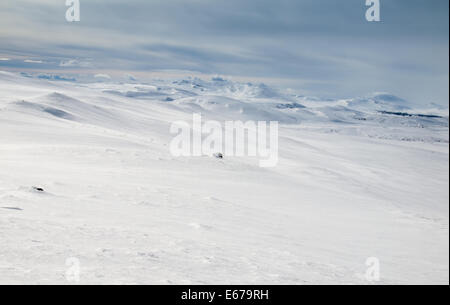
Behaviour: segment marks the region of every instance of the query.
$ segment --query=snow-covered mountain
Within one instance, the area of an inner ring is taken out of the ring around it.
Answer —
[[[72,257],[79,259],[81,266],[81,283],[212,284],[254,284],[365,283],[366,261],[367,257],[378,257],[381,264],[381,283],[448,283],[449,148],[448,109],[416,109],[401,98],[383,92],[351,99],[324,100],[285,92],[260,84],[240,83],[216,77],[208,81],[196,78],[120,83],[111,81],[81,82],[65,77],[37,77],[0,71],[0,283],[65,283],[66,259]],[[280,122],[279,165],[273,168],[260,168],[254,158],[173,157],[170,153],[170,123],[179,120],[191,121],[194,111],[214,120],[259,120]]]

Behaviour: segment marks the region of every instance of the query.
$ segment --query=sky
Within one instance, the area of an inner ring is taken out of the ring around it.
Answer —
[[[113,76],[133,75],[138,78],[168,75],[219,75],[238,80],[268,83],[296,89],[307,94],[324,97],[346,98],[365,95],[375,92],[389,92],[419,105],[434,103],[449,107],[449,0],[381,0],[381,22],[369,22],[364,18],[367,8],[365,0],[122,0],[81,0],[80,22],[68,23],[65,18],[66,10],[65,0],[0,0],[0,70],[73,74],[107,74]]]

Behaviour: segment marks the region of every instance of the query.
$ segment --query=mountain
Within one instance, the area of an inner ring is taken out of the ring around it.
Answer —
[[[448,113],[414,109],[403,99],[387,94],[375,94],[364,98],[327,100],[297,95],[261,84],[235,82],[218,77],[208,80],[192,78],[123,83],[107,80],[100,82],[63,81],[63,77],[38,78],[0,71],[0,283],[64,284],[67,259],[76,258],[81,266],[80,283],[129,284],[366,284],[366,259],[377,257],[381,265],[381,284],[448,284],[448,186],[449,180]],[[169,152],[174,135],[169,132],[174,121],[192,122],[194,112],[203,114],[203,120],[279,121],[279,161],[276,167],[261,168],[256,157],[176,157]]]

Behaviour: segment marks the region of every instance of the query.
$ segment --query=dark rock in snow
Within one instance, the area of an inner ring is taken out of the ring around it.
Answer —
[[[219,159],[223,159],[224,157],[222,153],[215,153],[214,156],[215,157]]]
[[[379,111],[379,113],[383,114],[400,116],[407,117],[412,117],[429,118],[444,118],[441,116],[435,115],[417,114],[412,114],[404,112],[400,112],[384,111]]]
[[[16,207],[0,207],[3,209],[14,210],[19,211],[23,211],[23,209]]]
[[[302,109],[306,108],[306,107],[300,104],[296,103],[291,103],[289,104],[278,104],[276,107],[279,109]]]

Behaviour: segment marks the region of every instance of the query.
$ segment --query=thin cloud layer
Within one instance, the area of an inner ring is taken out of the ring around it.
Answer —
[[[81,0],[81,23],[68,23],[65,19],[66,6],[64,0],[33,1],[29,0],[3,0],[0,4],[0,57],[12,59],[8,61],[0,61],[0,69],[25,71],[39,69],[69,72],[84,70],[95,75],[102,71],[115,71],[136,74],[164,70],[185,70],[208,74],[217,74],[254,79],[267,79],[317,95],[328,96],[354,96],[376,91],[388,91],[417,103],[433,102],[448,106],[448,0],[425,1],[417,0],[382,0],[381,23],[368,23],[364,17],[366,8],[364,0],[280,0],[276,1],[258,0],[132,0],[128,1],[110,0]],[[40,65],[23,61],[29,58],[43,63]]]

